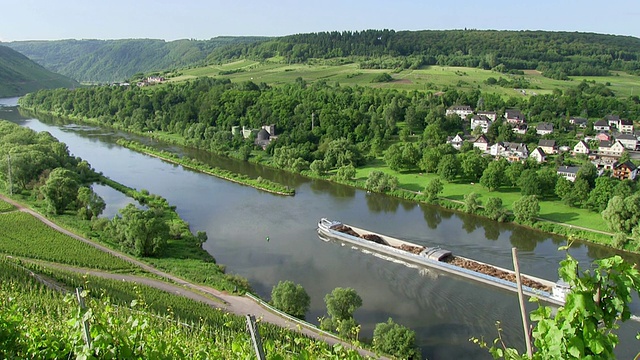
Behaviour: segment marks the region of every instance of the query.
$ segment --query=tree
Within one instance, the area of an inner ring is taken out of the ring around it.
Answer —
[[[310,165],[310,169],[313,173],[317,175],[321,175],[325,173],[328,169],[324,161],[322,160],[314,160]]]
[[[464,211],[471,214],[475,214],[481,205],[480,201],[478,200],[479,196],[477,193],[471,192],[471,193],[464,195]]]
[[[390,146],[386,151],[383,158],[388,167],[392,170],[397,171],[403,167],[402,150],[403,145],[401,143],[397,143]]]
[[[490,162],[480,178],[480,184],[489,190],[489,191],[493,191],[499,187],[504,184],[504,173],[505,169],[508,164],[503,158],[499,160]]]
[[[438,165],[437,174],[444,179],[449,182],[455,179],[459,172],[460,164],[455,154],[448,154],[444,155]]]
[[[428,173],[434,173],[437,171],[438,165],[442,156],[442,154],[437,147],[432,148],[427,148],[423,153],[423,155],[419,165],[422,170]]]
[[[273,287],[271,294],[271,304],[278,309],[283,311],[288,314],[298,318],[304,320],[306,312],[309,310],[310,304],[310,298],[304,288],[299,284],[295,284],[291,281],[279,281],[278,284]]]
[[[621,232],[628,234],[632,233],[633,229],[638,226],[640,219],[640,194],[637,193],[632,196],[625,198],[618,196],[612,197],[609,201],[606,209],[602,212],[602,216],[612,231]]]
[[[398,185],[398,178],[394,176],[389,175],[377,170],[373,170],[369,175],[365,184],[365,188],[373,191],[380,192],[391,191],[396,189]]]
[[[555,310],[538,302],[538,308],[529,315],[535,326],[531,334],[535,351],[532,356],[534,360],[561,359],[615,359],[614,348],[618,341],[618,336],[613,330],[619,328],[619,321],[625,322],[630,319],[631,313],[629,305],[632,300],[632,293],[639,295],[640,273],[635,267],[618,256],[597,260],[592,267],[582,271],[579,267],[579,263],[567,253],[566,258],[560,264],[559,275],[569,285],[570,291],[566,296],[565,305]],[[475,343],[489,351],[494,358],[529,359],[524,354],[520,355],[516,349],[506,347],[501,337],[489,345],[482,340],[472,339]],[[503,344],[498,348],[496,344]]]
[[[352,316],[356,309],[362,306],[362,299],[353,288],[346,288],[336,287],[331,293],[326,295],[324,299],[329,317],[321,319],[320,324],[321,328],[328,331],[333,331],[337,330],[339,335],[343,337],[354,338],[357,334],[358,324]]]
[[[617,180],[607,176],[602,176],[597,178],[595,182],[595,186],[590,192],[588,196],[587,202],[587,206],[594,211],[601,212],[607,207],[608,201],[612,198],[614,194],[614,190],[616,186]]]
[[[52,170],[44,185],[40,189],[48,205],[48,210],[55,214],[62,214],[67,208],[71,204],[76,200],[78,193],[79,185],[76,180],[76,174],[69,170],[61,168],[57,168]]]
[[[414,331],[404,326],[396,324],[390,317],[386,323],[378,323],[374,329],[373,340],[374,349],[383,353],[391,355],[401,359],[411,359],[420,358],[420,351],[416,344],[416,335]]]
[[[133,204],[129,204],[119,211],[119,216],[115,216],[111,221],[109,228],[112,236],[125,250],[137,256],[155,256],[160,254],[166,245],[167,241],[170,236],[169,231],[169,227],[164,220],[164,215],[162,209],[152,208],[145,210],[138,209]]]
[[[545,167],[537,172],[537,176],[539,184],[540,193],[538,195],[550,196],[554,196],[554,191],[558,177],[557,173],[554,169],[549,167]]]
[[[423,140],[427,145],[429,147],[434,147],[445,143],[447,139],[447,133],[442,129],[438,123],[432,123],[427,126],[423,132]]]
[[[331,293],[326,295],[324,299],[327,309],[328,315],[332,318],[342,320],[352,318],[356,309],[362,306],[362,299],[353,288],[348,288],[336,287]]]
[[[533,223],[536,217],[538,216],[540,209],[539,203],[537,197],[534,195],[524,195],[520,199],[513,203],[513,211],[516,222],[524,224],[528,224]]]
[[[566,203],[569,198],[569,197],[573,191],[573,183],[565,178],[563,177],[559,177],[556,183],[555,190],[555,194],[567,204],[571,206],[574,204],[570,203]]]
[[[595,165],[590,162],[587,162],[581,166],[576,175],[576,179],[585,179],[588,183],[590,188],[593,188],[595,185],[595,181],[598,177],[598,171]]]
[[[484,212],[487,217],[495,221],[502,222],[506,221],[508,215],[507,214],[506,210],[503,205],[501,198],[497,197],[488,198],[484,207]]]
[[[518,182],[518,186],[520,187],[522,195],[541,195],[542,191],[540,182],[536,171],[532,169],[528,169],[523,171]]]
[[[87,187],[81,187],[78,191],[77,198],[78,216],[82,219],[89,220],[100,215],[103,211],[105,209],[106,205],[103,199],[89,188]]]
[[[470,181],[475,182],[479,181],[484,171],[488,165],[489,161],[482,154],[477,151],[470,151],[462,155],[461,166],[464,177]]]
[[[429,203],[436,203],[438,196],[442,192],[444,187],[442,181],[438,178],[434,178],[426,185],[424,190],[425,200]]]
[[[352,165],[347,165],[339,168],[338,169],[335,176],[336,180],[341,181],[348,181],[352,179],[356,174],[356,170],[354,166]]]

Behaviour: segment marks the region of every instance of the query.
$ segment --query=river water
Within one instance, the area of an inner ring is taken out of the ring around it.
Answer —
[[[121,147],[114,142],[121,137],[138,138],[132,135],[95,127],[70,124],[66,125],[20,116],[14,108],[0,108],[0,117],[38,131],[47,131],[67,145],[73,154],[86,160],[98,171],[123,184],[159,194],[166,198],[191,225],[193,231],[206,231],[209,239],[203,247],[231,272],[246,277],[257,294],[268,300],[272,287],[280,280],[291,280],[305,287],[312,300],[307,320],[314,323],[327,312],[322,298],[336,287],[353,287],[363,299],[363,306],[354,313],[361,326],[361,338],[371,338],[376,323],[383,322],[389,318],[416,331],[423,356],[434,359],[491,358],[486,352],[468,341],[472,337],[496,338],[495,322],[500,321],[508,344],[523,349],[523,342],[516,294],[445,275],[441,275],[386,260],[335,243],[320,241],[314,228],[319,218],[326,217],[417,243],[452,250],[455,254],[512,269],[511,247],[518,247],[521,272],[556,281],[558,264],[565,256],[556,249],[565,243],[564,239],[508,224],[501,224],[464,214],[458,214],[427,205],[421,205],[318,180],[312,180],[252,164],[219,158],[199,151],[155,143],[147,139],[140,140],[195,157],[218,166],[284,183],[296,189],[296,195],[292,197],[274,195],[191,171]],[[640,324],[624,324],[620,332],[621,342],[616,352],[620,358],[633,358],[640,350],[639,343],[634,338]],[[577,244],[569,252],[584,265],[593,259],[613,255],[613,251],[593,245]],[[95,187],[108,204],[106,215],[112,216],[129,200],[107,187]],[[0,99],[0,104],[15,105],[14,99]],[[640,313],[637,302],[633,312]]]

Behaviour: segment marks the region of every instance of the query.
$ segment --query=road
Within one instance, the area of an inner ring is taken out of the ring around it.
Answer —
[[[137,259],[87,239],[59,226],[42,215],[1,194],[0,199],[13,205],[20,211],[28,213],[35,217],[52,228],[77,240],[84,242],[100,250],[131,263],[152,274],[156,275],[172,282],[170,283],[140,276],[120,274],[114,274],[105,272],[62,266],[68,270],[77,271],[96,276],[139,283],[196,300],[241,316],[250,314],[264,321],[277,325],[284,328],[297,329],[302,333],[310,337],[333,345],[338,343],[347,348],[353,348],[353,345],[338,338],[330,335],[304,323],[297,322],[273,312],[247,296],[232,295],[204,285],[195,284],[173,275],[160,270]],[[372,352],[362,349],[357,349],[362,356],[380,359],[386,359]]]

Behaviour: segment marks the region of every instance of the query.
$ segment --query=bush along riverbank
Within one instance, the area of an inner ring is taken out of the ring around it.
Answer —
[[[295,190],[275,182],[259,177],[254,179],[242,174],[235,173],[205,164],[197,160],[179,156],[170,152],[159,150],[153,148],[134,141],[128,141],[120,138],[117,143],[122,146],[132,150],[156,157],[165,161],[184,166],[185,167],[191,169],[213,176],[237,183],[253,187],[260,190],[280,195],[291,196],[295,195]]]

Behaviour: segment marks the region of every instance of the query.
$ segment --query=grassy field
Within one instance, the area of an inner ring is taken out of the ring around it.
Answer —
[[[8,212],[11,211],[15,210],[15,207],[12,205],[4,201],[0,200],[0,213]]]
[[[540,201],[540,217],[549,220],[602,231],[610,231],[600,214],[584,209],[572,208],[559,201]],[[500,197],[508,210],[512,210],[512,204],[522,196],[518,188],[503,187],[498,190],[491,192],[479,184],[454,182],[450,183],[444,182],[444,189],[441,196],[453,200],[460,201],[464,200],[464,195],[474,192],[478,194],[480,201],[485,201],[490,197]],[[365,166],[357,169],[356,179],[364,182],[371,171],[378,170],[398,177],[401,188],[412,191],[422,191],[431,180],[439,175],[416,172],[396,172],[389,169],[381,159]]]
[[[557,88],[563,90],[575,86],[583,79],[609,85],[610,89],[619,96],[627,96],[640,94],[640,78],[623,72],[614,72],[612,76],[585,77],[583,76],[573,77],[573,81],[565,81],[550,79],[542,76],[539,72],[534,70],[526,71],[524,77],[529,80],[531,86],[523,95],[520,89],[504,88],[497,85],[488,85],[484,82],[490,77],[497,78],[501,77],[506,78],[510,76],[492,71],[473,68],[438,66],[430,66],[415,70],[403,70],[398,72],[387,70],[360,69],[357,63],[341,65],[328,65],[286,64],[274,62],[261,63],[250,60],[241,60],[230,63],[182,70],[179,76],[171,79],[171,81],[182,81],[202,76],[228,78],[235,82],[252,81],[257,83],[262,82],[272,85],[289,83],[300,77],[309,82],[323,80],[348,85],[355,85],[423,91],[430,90],[438,90],[448,86],[466,90],[478,89],[484,92],[495,93],[506,97],[513,96],[528,96],[549,93]],[[384,72],[390,73],[395,80],[387,83],[371,83],[372,79],[378,74]],[[237,71],[229,74],[223,73]]]

